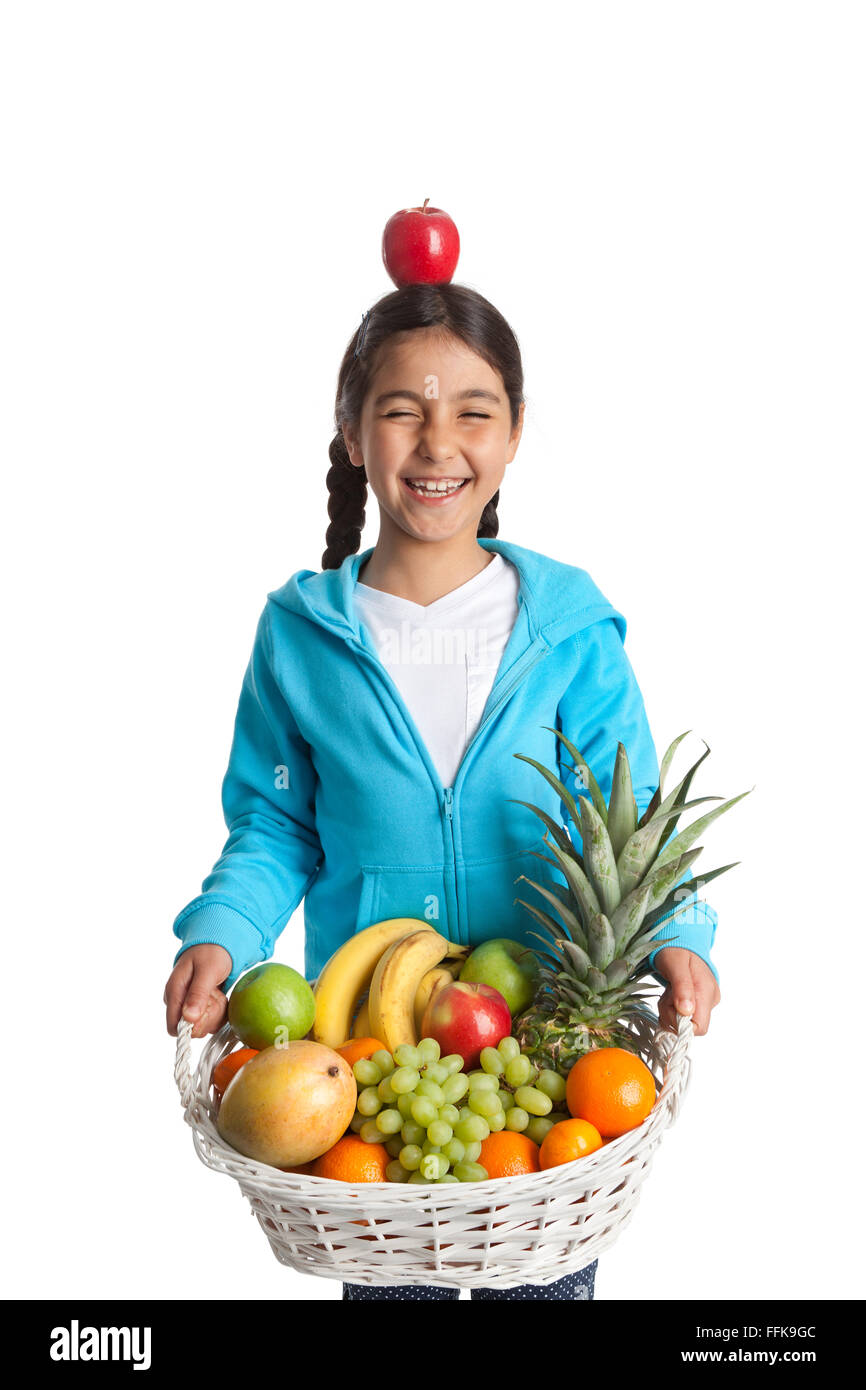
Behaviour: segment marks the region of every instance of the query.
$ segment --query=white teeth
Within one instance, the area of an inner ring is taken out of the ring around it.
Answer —
[[[436,483],[424,484],[407,478],[407,482],[414,490],[427,495],[448,494],[452,493],[459,489],[466,480],[460,480],[455,483]]]

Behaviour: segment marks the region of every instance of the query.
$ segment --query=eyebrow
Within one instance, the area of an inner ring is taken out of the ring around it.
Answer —
[[[452,402],[473,399],[483,399],[495,404],[501,404],[500,397],[493,392],[479,388],[471,388],[450,397]],[[374,409],[392,399],[406,397],[423,405],[425,398],[413,391],[400,389],[381,394],[374,399]]]

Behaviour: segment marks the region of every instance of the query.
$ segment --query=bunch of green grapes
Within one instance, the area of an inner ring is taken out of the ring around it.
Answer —
[[[463,1057],[456,1053],[442,1058],[438,1042],[431,1038],[424,1038],[416,1046],[400,1045],[393,1054],[383,1049],[355,1063],[353,1069],[359,1089],[356,1112],[349,1127],[367,1143],[383,1143],[392,1159],[386,1170],[388,1181],[433,1184],[486,1180],[488,1173],[478,1162],[482,1140],[490,1131],[486,1121],[470,1108],[458,1109],[460,1100],[471,1099],[470,1079],[463,1070]]]
[[[556,1071],[538,1068],[529,1057],[523,1054],[516,1038],[507,1035],[496,1046],[483,1049],[480,1055],[481,1069],[469,1073],[468,1107],[486,1120],[490,1133],[503,1129],[526,1134],[539,1146],[557,1121],[568,1117],[564,1105],[566,1093],[566,1082]]]

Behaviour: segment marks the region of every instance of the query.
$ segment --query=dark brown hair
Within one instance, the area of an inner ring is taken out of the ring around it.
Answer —
[[[472,289],[451,283],[409,285],[387,294],[374,305],[365,323],[359,327],[347,347],[339,372],[335,411],[335,435],[329,448],[331,464],[327,475],[329,524],[326,534],[326,548],[322,556],[322,569],[338,569],[346,557],[358,552],[364,523],[367,487],[366,468],[352,465],[342,431],[343,424],[357,426],[366,394],[377,366],[378,349],[394,334],[410,330],[433,328],[461,340],[500,374],[510,405],[513,429],[517,424],[523,397],[523,370],[518,342],[508,323],[489,301]],[[481,514],[477,537],[495,537],[498,532],[498,489]],[[363,345],[359,354],[354,353],[360,339]]]

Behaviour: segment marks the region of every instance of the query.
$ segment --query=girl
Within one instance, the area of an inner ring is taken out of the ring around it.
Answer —
[[[658,764],[643,701],[624,648],[625,621],[582,570],[497,538],[499,487],[520,443],[524,411],[522,363],[515,335],[493,305],[471,289],[448,283],[402,287],[379,300],[346,350],[339,375],[329,483],[329,521],[321,572],[303,570],[267,596],[241,692],[222,798],[229,839],[200,893],[179,914],[172,928],[182,943],[164,995],[170,1034],[183,1014],[199,1038],[226,1020],[226,993],[240,973],[273,954],[276,937],[304,899],[306,976],[311,981],[348,934],[391,916],[427,918],[453,941],[471,943],[502,935],[531,943],[534,920],[516,900],[515,878],[544,879],[532,851],[545,849],[529,802],[568,824],[567,808],[520,753],[554,768],[575,796],[583,790],[561,762],[557,727],[581,750],[608,798],[618,740],[626,744],[639,811],[643,812],[658,781]],[[665,990],[658,1004],[662,1023],[674,1027],[676,1011],[691,1015],[696,1034],[705,1033],[720,992],[710,954],[717,919],[711,907],[696,900],[672,922],[674,940],[649,958]],[[476,1299],[591,1299],[596,1262],[553,1285],[472,1292]],[[457,1299],[458,1289],[346,1287],[346,1299]],[[358,554],[369,484],[380,506],[377,545]]]

